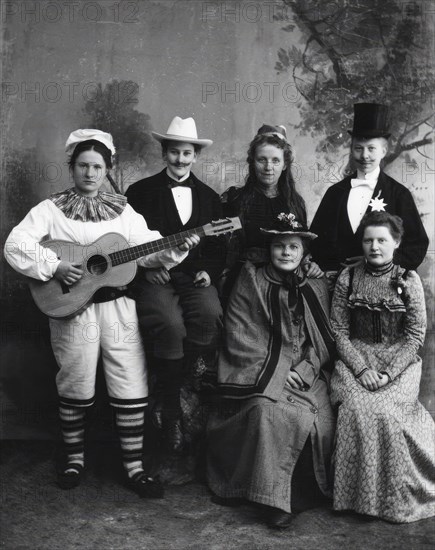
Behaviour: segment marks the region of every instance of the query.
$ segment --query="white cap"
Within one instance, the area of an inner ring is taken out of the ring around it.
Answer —
[[[108,148],[111,152],[113,157],[116,151],[113,143],[113,139],[111,134],[102,131],[97,129],[78,129],[70,134],[67,140],[65,146],[65,150],[69,161],[73,153],[75,148],[79,143],[90,140],[95,140],[100,142]]]

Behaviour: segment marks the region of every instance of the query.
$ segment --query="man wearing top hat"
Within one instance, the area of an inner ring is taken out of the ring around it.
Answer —
[[[384,210],[403,219],[405,233],[402,242],[395,255],[394,262],[407,269],[416,269],[424,259],[428,246],[428,239],[411,193],[406,187],[387,175],[381,170],[380,165],[388,150],[388,106],[372,103],[354,104],[354,127],[349,133],[352,137],[351,148],[351,156],[357,168],[357,172],[330,187],[326,192],[314,217],[310,230],[319,235],[312,247],[312,255],[323,270],[335,272],[341,268],[344,263],[349,264],[362,255],[361,243],[362,239],[358,229],[361,220],[366,212]]]
[[[218,345],[222,326],[222,311],[216,289],[212,283],[218,278],[223,268],[225,252],[225,245],[222,237],[205,237],[194,251],[176,268],[169,271],[164,268],[140,270],[133,286],[141,331],[145,341],[152,341],[153,353],[156,360],[156,393],[160,399],[162,425],[168,450],[177,452],[183,449],[183,433],[181,419],[180,391],[185,363],[191,364],[200,356],[213,358]],[[128,201],[135,210],[144,216],[150,228],[160,231],[163,236],[174,234],[209,223],[222,217],[221,205],[218,194],[198,179],[191,171],[202,148],[212,145],[212,140],[198,138],[195,122],[192,118],[182,119],[177,116],[171,122],[166,134],[152,133],[153,137],[161,143],[163,158],[167,166],[159,173],[139,181],[130,186],[126,194]]]

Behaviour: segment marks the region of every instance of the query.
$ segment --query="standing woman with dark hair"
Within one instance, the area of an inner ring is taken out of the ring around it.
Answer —
[[[62,433],[65,449],[65,460],[58,472],[58,484],[63,489],[72,489],[80,484],[84,468],[84,436],[86,412],[95,401],[95,381],[98,358],[101,354],[110,403],[114,410],[121,444],[123,462],[130,487],[142,497],[163,497],[163,486],[144,472],[142,464],[144,415],[148,392],[144,353],[137,329],[138,323],[134,301],[126,296],[126,287],[98,289],[87,309],[70,319],[50,319],[51,344],[59,369],[56,379]],[[82,129],[71,133],[66,143],[66,151],[74,186],[37,204],[12,231],[5,243],[5,258],[17,272],[45,282],[54,277],[67,286],[72,286],[84,276],[82,264],[61,260],[53,249],[40,247],[43,237],[88,245],[108,233],[119,233],[133,246],[160,238],[160,232],[149,230],[144,218],[133,210],[124,196],[100,190],[110,169],[115,151],[111,135],[96,129]],[[199,238],[194,235],[179,247],[138,259],[139,264],[148,267],[174,267],[186,256],[185,252],[197,244]]]
[[[232,285],[246,259],[254,263],[267,261],[269,252],[267,239],[260,231],[271,219],[275,219],[280,213],[292,214],[304,224],[308,223],[304,199],[296,190],[291,168],[293,161],[293,153],[286,136],[286,130],[284,126],[263,125],[249,145],[247,160],[248,166],[248,175],[244,187],[230,187],[222,196],[224,215],[229,216],[240,216],[244,228],[231,236],[226,271],[228,278],[228,287]],[[319,277],[323,274],[316,264],[307,262],[308,258],[304,261],[308,277]]]
[[[417,353],[424,340],[426,325],[426,315],[423,289],[418,274],[393,264],[393,257],[401,242],[403,227],[401,219],[386,212],[372,212],[363,218],[360,225],[364,262],[356,266],[344,269],[338,279],[334,293],[331,316],[331,324],[335,335],[339,359],[336,363],[331,382],[331,403],[338,408],[338,414],[335,451],[334,506],[335,510],[351,510],[397,523],[417,521],[435,514],[435,425],[431,417],[418,400],[422,363]]]

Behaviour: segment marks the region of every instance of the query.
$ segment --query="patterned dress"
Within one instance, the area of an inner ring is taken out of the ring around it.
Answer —
[[[336,443],[334,455],[335,478],[334,483],[334,510],[351,510],[397,523],[415,521],[435,515],[435,425],[431,417],[418,400],[422,361],[416,353],[424,340],[426,321],[423,289],[418,275],[393,265],[385,272],[370,272],[363,264],[353,270],[345,269],[338,279],[332,304],[331,323],[336,339],[339,358],[331,382],[331,403],[338,408]],[[370,392],[359,383],[358,378],[368,368],[388,374],[390,380],[384,387]]]

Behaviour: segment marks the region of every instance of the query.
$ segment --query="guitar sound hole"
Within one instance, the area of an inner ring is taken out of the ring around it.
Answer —
[[[108,269],[108,265],[107,261],[105,257],[100,255],[95,255],[88,259],[87,264],[87,268],[90,273],[94,275],[100,275],[104,273]]]

